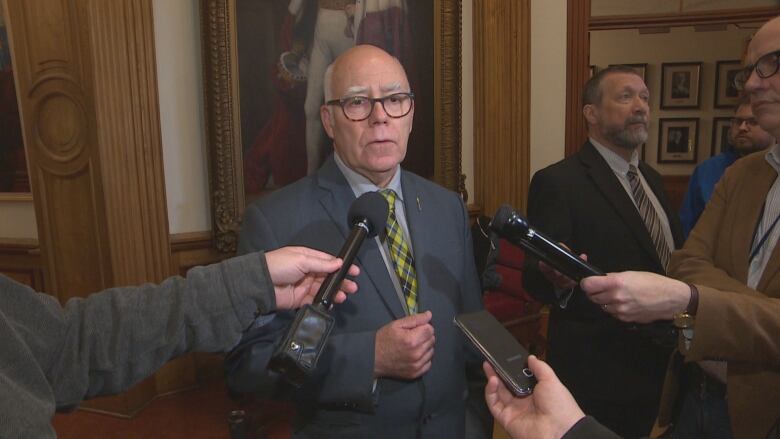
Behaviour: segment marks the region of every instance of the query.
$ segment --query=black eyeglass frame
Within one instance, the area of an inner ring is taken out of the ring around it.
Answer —
[[[330,100],[324,103],[327,105],[336,105],[340,107],[345,117],[351,121],[358,122],[368,119],[373,112],[376,103],[379,102],[387,115],[392,118],[398,119],[406,116],[411,112],[414,107],[414,93],[410,92],[403,92],[399,93],[395,93],[379,98],[372,98],[367,96],[357,95],[349,96],[338,99]],[[354,98],[364,98],[370,102],[370,109],[367,115],[363,118],[357,119],[348,116],[344,107],[345,103]],[[399,96],[400,95],[411,98],[411,104],[408,110],[403,114],[398,116],[394,116],[387,112],[385,105],[385,101],[391,98]]]
[[[751,64],[746,66],[734,76],[734,86],[740,91],[744,90],[744,88],[754,70],[759,77],[763,79],[769,78],[777,73],[780,68],[780,50],[775,50],[777,51],[770,52],[759,57],[755,64]],[[762,60],[772,56],[776,58],[773,69],[771,73],[766,73],[761,71],[758,66],[762,65]]]

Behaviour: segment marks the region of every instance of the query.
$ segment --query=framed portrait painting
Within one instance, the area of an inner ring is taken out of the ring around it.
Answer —
[[[371,44],[381,47],[400,60],[409,78],[415,108],[412,132],[403,164],[404,168],[454,190],[458,189],[460,173],[460,113],[461,55],[460,2],[456,0],[417,1],[413,0],[265,0],[201,0],[205,101],[213,220],[217,248],[227,252],[235,248],[236,235],[245,206],[254,199],[314,172],[331,152],[332,146],[321,125],[319,109],[324,101],[324,71],[337,55],[358,44]]]
[[[0,200],[15,200],[32,199],[27,171],[25,151],[23,140],[21,123],[14,81],[14,72],[12,64],[8,35],[3,14],[2,2],[0,2]]]
[[[700,104],[701,83],[700,76],[702,63],[691,62],[691,63],[662,63],[661,86],[661,109],[692,109],[699,108]]]
[[[716,64],[716,73],[714,105],[717,108],[732,108],[736,106],[739,100],[739,94],[734,81],[735,76],[741,71],[741,62],[737,60],[731,61],[718,61]]]
[[[711,155],[714,156],[723,152],[731,148],[729,140],[729,132],[731,124],[731,117],[714,117],[712,126],[711,149]]]
[[[696,163],[698,143],[698,130],[699,118],[660,118],[659,123],[658,148],[657,163]]]

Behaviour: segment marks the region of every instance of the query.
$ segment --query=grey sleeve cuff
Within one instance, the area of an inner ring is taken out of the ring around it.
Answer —
[[[270,313],[276,309],[275,293],[268,269],[266,260],[263,252],[257,252],[232,258],[223,262],[222,270],[225,281],[228,287],[228,293],[237,317],[243,326],[248,326],[258,315]]]

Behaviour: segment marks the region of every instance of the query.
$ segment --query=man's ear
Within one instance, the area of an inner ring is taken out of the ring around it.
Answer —
[[[334,127],[335,121],[333,120],[334,116],[332,112],[330,107],[326,105],[321,105],[320,110],[321,122],[329,138],[334,139]]]
[[[596,107],[592,104],[588,104],[583,107],[582,113],[589,125],[596,125],[598,121],[596,115],[597,111]]]

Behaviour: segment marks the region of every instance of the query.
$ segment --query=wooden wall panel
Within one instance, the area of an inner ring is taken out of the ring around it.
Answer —
[[[172,274],[157,96],[156,67],[151,0],[6,0],[6,17],[17,80],[22,123],[37,219],[46,290],[63,301],[117,285],[128,285],[159,281]],[[129,417],[158,393],[154,379],[150,379],[121,396],[88,403],[91,408]],[[163,373],[186,376],[188,371],[167,369]],[[165,388],[173,380],[164,378],[160,387]]]
[[[474,143],[475,203],[483,207],[485,213],[490,217],[501,204],[508,203],[524,212],[529,176],[530,97],[530,1],[479,0],[473,4],[474,65]]]

